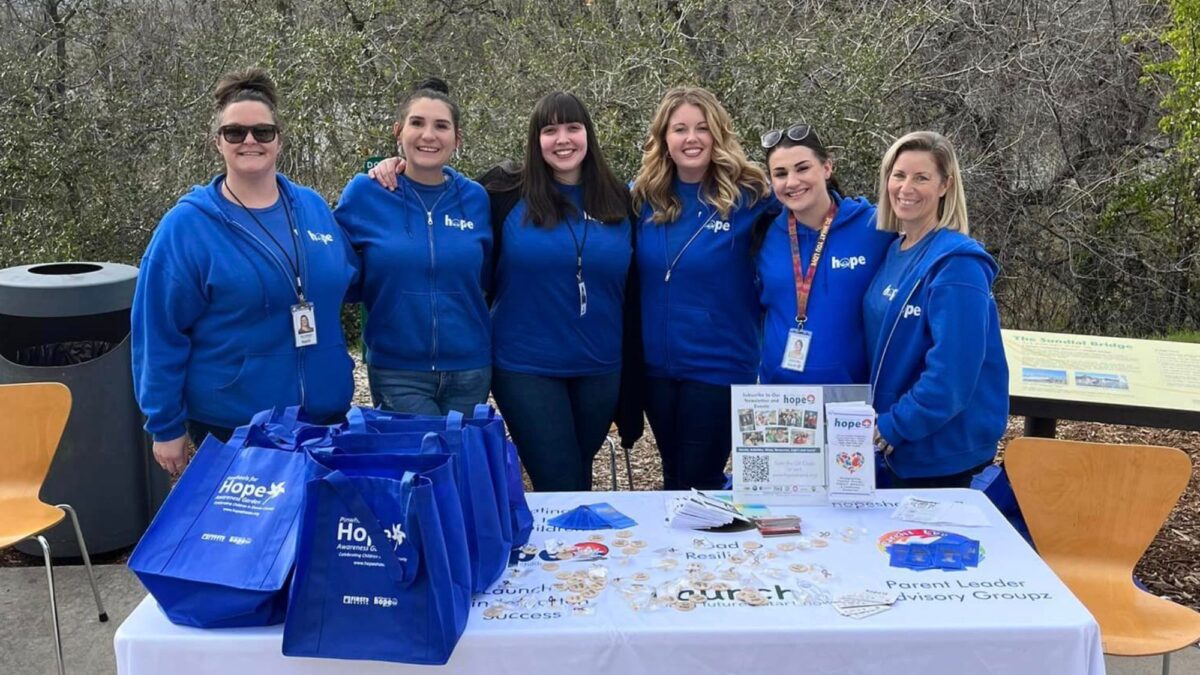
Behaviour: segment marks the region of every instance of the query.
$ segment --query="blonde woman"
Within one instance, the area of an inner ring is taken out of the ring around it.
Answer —
[[[882,450],[886,468],[881,483],[900,488],[968,487],[972,476],[992,461],[1008,418],[1008,371],[1001,339],[998,311],[991,290],[999,266],[969,233],[965,197],[957,158],[949,141],[938,133],[923,131],[908,134],[894,143],[882,159],[879,182],[878,228],[899,233],[863,300],[863,310],[872,362],[873,403],[878,415],[876,446]]]
[[[640,296],[645,367],[644,405],[662,457],[665,490],[722,488],[724,467],[730,452],[730,385],[755,383],[758,364],[761,317],[756,288],[750,235],[758,218],[773,218],[778,208],[770,196],[765,171],[748,160],[733,129],[731,117],[711,92],[698,87],[670,89],[661,101],[651,123],[641,165],[632,192],[639,215],[636,257],[641,284]]]

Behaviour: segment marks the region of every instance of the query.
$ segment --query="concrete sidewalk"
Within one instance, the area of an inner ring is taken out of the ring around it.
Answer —
[[[122,565],[102,565],[95,568],[97,579],[110,622],[98,623],[96,609],[83,566],[55,567],[55,576],[66,666],[70,675],[112,675],[116,673],[112,640],[117,628],[143,598],[146,592],[130,571]],[[0,633],[0,675],[56,675],[46,582],[44,568],[31,568],[0,568],[0,624],[4,627]],[[1161,657],[1136,658],[1106,657],[1107,672],[1111,675],[1156,675],[1161,672]],[[1200,675],[1200,649],[1188,648],[1173,655],[1171,675]]]

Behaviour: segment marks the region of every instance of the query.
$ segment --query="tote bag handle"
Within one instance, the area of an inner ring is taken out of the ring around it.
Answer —
[[[416,532],[406,532],[403,542],[396,547],[385,535],[383,528],[375,514],[365,502],[351,480],[342,471],[334,471],[325,476],[324,480],[329,483],[343,503],[365,529],[383,560],[384,566],[392,580],[401,588],[405,588],[413,583],[417,575],[419,565],[418,548],[412,539]],[[406,520],[416,521],[418,518],[408,518],[412,506],[414,485],[416,474],[410,471],[405,473],[401,481],[401,499]]]

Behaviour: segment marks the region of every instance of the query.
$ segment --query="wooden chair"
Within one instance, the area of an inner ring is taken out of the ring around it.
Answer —
[[[1178,449],[1153,446],[1104,444],[1026,437],[1012,440],[1005,452],[1005,467],[1040,556],[1099,621],[1103,650],[1110,655],[1135,656],[1163,655],[1163,675],[1170,673],[1170,653],[1200,640],[1200,613],[1137,588],[1133,581],[1133,568],[1153,540],[1188,484],[1192,469],[1190,458]]]
[[[58,669],[60,675],[65,674],[49,542],[40,534],[59,523],[66,514],[70,516],[96,602],[101,623],[108,620],[95,581],[88,553],[75,510],[67,504],[51,506],[40,501],[39,493],[56,451],[71,408],[71,394],[66,386],[56,383],[0,385],[0,513],[0,550],[25,539],[35,538],[42,548],[47,578]]]

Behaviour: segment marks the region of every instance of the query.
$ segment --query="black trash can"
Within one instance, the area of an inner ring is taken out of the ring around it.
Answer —
[[[41,499],[49,504],[68,503],[76,508],[90,553],[105,553],[136,544],[168,491],[167,475],[152,461],[148,438],[142,429],[143,419],[133,396],[130,344],[130,312],[138,268],[120,264],[71,262],[14,267],[0,270],[0,384],[52,381],[68,385],[72,395],[71,412],[57,452],[41,491]],[[80,553],[68,518],[46,534],[55,557],[76,557]],[[41,555],[39,545],[28,542],[17,547],[30,555]]]

